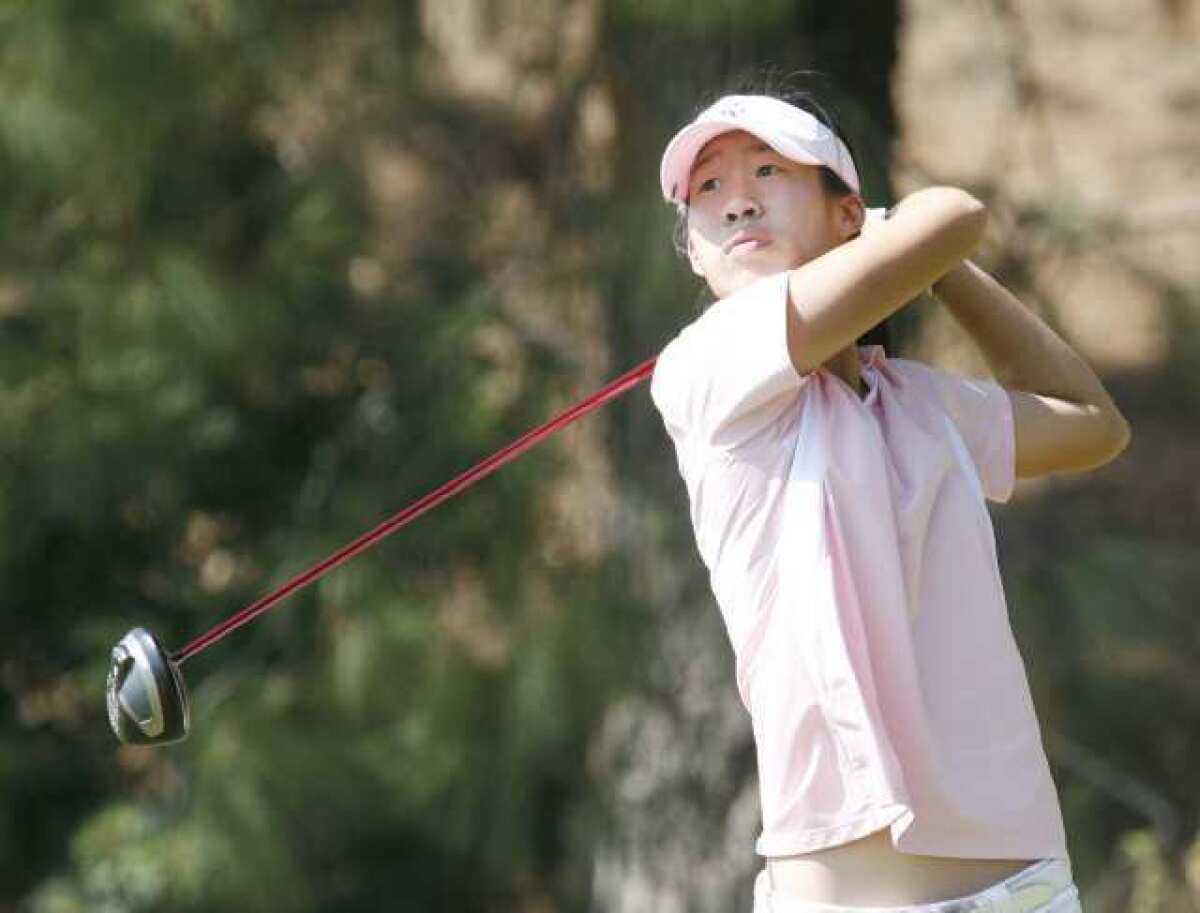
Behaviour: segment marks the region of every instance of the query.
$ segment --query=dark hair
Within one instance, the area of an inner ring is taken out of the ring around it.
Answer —
[[[774,67],[764,67],[735,76],[722,90],[708,98],[697,107],[696,114],[713,104],[718,98],[731,94],[769,96],[785,102],[809,113],[831,130],[842,140],[857,165],[854,147],[833,105],[827,97],[831,94],[828,77],[817,71],[799,70],[788,73]],[[888,318],[855,340],[857,345],[883,345],[890,355],[894,342],[894,334]],[[830,196],[839,197],[855,193],[830,167],[820,166],[820,176],[824,190]],[[673,238],[676,251],[682,256],[687,255],[687,205],[679,204]]]

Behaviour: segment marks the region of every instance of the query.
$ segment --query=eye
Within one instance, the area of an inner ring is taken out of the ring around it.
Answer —
[[[700,183],[697,188],[697,193],[704,193],[716,190],[719,185],[718,183],[718,179],[714,177],[710,177]]]
[[[778,173],[779,167],[775,164],[763,164],[758,167],[755,172],[755,177],[766,177]]]

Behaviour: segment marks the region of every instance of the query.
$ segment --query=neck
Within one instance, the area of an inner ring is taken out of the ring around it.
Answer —
[[[864,392],[861,387],[861,374],[858,347],[854,344],[850,344],[824,363],[825,367],[844,381],[861,396]]]

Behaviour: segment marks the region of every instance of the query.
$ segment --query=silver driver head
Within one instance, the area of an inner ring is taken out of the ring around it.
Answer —
[[[146,629],[139,627],[128,632],[113,649],[111,666],[107,681],[107,707],[110,724],[119,741],[129,744],[166,744],[186,738],[190,723],[189,702],[185,683],[179,669],[154,635]]]

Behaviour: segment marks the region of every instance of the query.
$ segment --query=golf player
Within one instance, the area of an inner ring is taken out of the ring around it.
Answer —
[[[1129,426],[1088,364],[1053,331],[970,259],[984,233],[987,209],[961,188],[933,187],[909,194],[886,215],[865,209],[852,152],[823,108],[811,98],[732,94],[709,106],[671,140],[661,160],[661,193],[678,209],[688,263],[718,299],[671,341],[658,359],[650,389],[676,451],[697,543],[733,647],[737,690],[752,719],[763,822],[755,851],[766,859],[753,887],[755,913],[819,913],[887,907],[963,913],[1066,913],[1079,910],[1056,789],[1050,774],[1022,660],[1010,627],[986,500],[1008,501],[1016,479],[1098,467],[1120,454],[1130,438]],[[930,287],[978,346],[995,380],[967,379],[859,342],[892,313]]]

